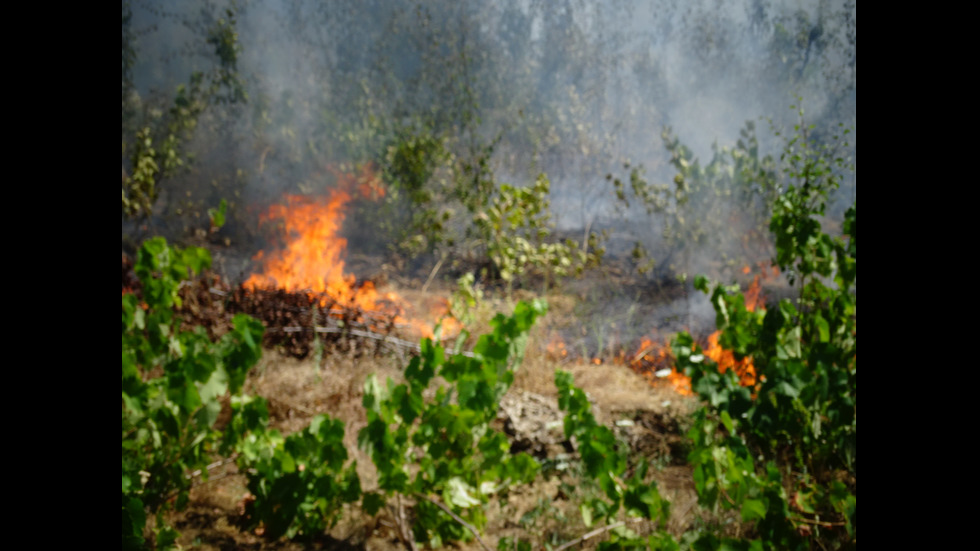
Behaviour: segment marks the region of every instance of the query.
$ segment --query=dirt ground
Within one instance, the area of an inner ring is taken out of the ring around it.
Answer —
[[[614,427],[631,446],[631,459],[647,458],[661,494],[671,501],[671,517],[667,528],[677,537],[693,525],[696,496],[684,446],[685,421],[695,406],[693,400],[680,395],[667,385],[654,385],[622,364],[554,356],[546,352],[546,336],[570,320],[574,301],[567,297],[552,296],[548,315],[534,328],[523,363],[505,400],[498,429],[520,425],[534,426],[534,417],[561,419],[555,401],[554,370],[569,370],[592,401],[597,420]],[[361,403],[363,382],[371,373],[401,381],[401,371],[408,362],[408,351],[390,350],[376,356],[358,357],[345,353],[326,353],[320,360],[291,358],[275,350],[265,350],[262,359],[250,374],[245,386],[246,393],[263,396],[269,402],[270,426],[286,435],[304,428],[315,415],[325,413],[345,423],[345,438],[365,492],[377,487],[372,460],[356,446],[357,433],[366,423]],[[247,493],[246,477],[230,462],[212,468],[208,482],[197,481],[190,494],[190,503],[184,511],[171,513],[168,521],[182,534],[177,543],[188,549],[215,550],[249,549],[254,550],[342,549],[382,550],[407,548],[399,541],[390,516],[383,510],[373,518],[354,507],[346,509],[339,524],[314,542],[271,541],[245,528],[243,501]],[[546,542],[556,545],[587,533],[577,509],[576,481],[540,478],[534,484],[511,491],[507,497],[490,504],[487,510],[488,523],[483,538],[493,548],[502,537],[519,535],[540,545]],[[513,302],[487,300],[481,307],[472,331],[477,335],[488,328],[486,321],[494,311],[509,312]],[[551,437],[525,436],[544,442],[536,452],[553,456],[566,451],[552,433]],[[459,549],[481,549],[477,542],[455,545]],[[419,302],[426,298],[402,292],[407,301]],[[642,534],[651,528],[632,524],[630,528]],[[596,537],[578,548],[594,548]],[[431,292],[448,296],[448,288]]]

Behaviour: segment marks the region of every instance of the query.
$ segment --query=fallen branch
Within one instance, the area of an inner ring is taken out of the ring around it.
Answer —
[[[554,551],[562,551],[570,547],[586,541],[591,538],[606,532],[625,525],[627,521],[620,521],[615,523],[614,523],[587,533],[575,540],[566,543],[554,549]],[[641,522],[645,519],[637,518],[632,518],[627,520],[633,522]]]
[[[618,527],[626,525],[624,521],[619,521],[619,522],[594,530],[585,534],[577,539],[562,545],[555,549],[554,551],[560,551],[583,542],[593,537]]]
[[[418,343],[376,333],[362,330],[336,327],[315,327],[316,333],[342,334],[346,334],[358,337],[377,340],[405,348],[411,349],[417,352],[421,352],[421,347]],[[309,331],[309,327],[297,327],[270,328],[267,330],[272,331],[277,330],[286,333]],[[464,351],[459,354],[475,359],[475,355],[471,352]]]
[[[835,522],[814,520],[808,519],[804,517],[794,517],[790,520],[797,522],[827,527],[833,527],[846,526],[846,522]]]
[[[209,472],[219,467],[235,461],[240,456],[237,452],[228,457],[212,463],[208,465],[203,469],[198,469],[186,474],[185,473],[185,478],[193,481],[193,479],[202,475],[205,471]],[[181,490],[179,489],[175,489],[168,494],[164,499],[167,500],[171,499],[179,494]],[[235,474],[234,472],[230,473],[224,473],[223,475],[216,477],[209,477],[208,482],[216,480]],[[192,488],[204,483],[203,482],[192,482]]]
[[[640,350],[634,357],[631,363],[635,363],[634,364],[650,352],[659,346],[657,344],[653,344],[649,346]]]
[[[227,458],[217,461],[206,466],[205,469],[198,469],[189,473],[185,475],[187,479],[191,479],[198,476],[202,475],[204,470],[210,471],[214,469],[229,463],[234,462],[238,456],[237,452],[231,456]]]
[[[492,551],[481,538],[476,528],[451,511],[450,509],[438,501],[426,495],[416,494],[417,497],[423,498],[440,508],[455,520],[470,531],[481,545],[485,551]]]
[[[421,290],[421,294],[425,294],[426,290],[433,279],[446,258],[447,258],[447,254],[443,254],[443,255],[434,267],[430,273],[426,281]]]
[[[395,514],[399,535],[403,541],[407,544],[412,551],[418,551],[418,549],[414,539],[414,535],[408,525],[408,521],[406,516],[404,507],[401,500],[401,494],[398,494],[397,499],[397,513]]]
[[[289,403],[284,401],[273,398],[266,399],[270,403],[275,403],[287,409],[291,409],[296,410],[308,415],[313,416],[317,415],[317,412],[305,407],[298,404],[293,403]]]

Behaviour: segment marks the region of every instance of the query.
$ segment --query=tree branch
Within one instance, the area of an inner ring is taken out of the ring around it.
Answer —
[[[625,521],[620,521],[589,532],[578,538],[577,539],[557,547],[554,551],[562,551],[565,549],[583,542],[593,537],[608,531],[625,525]]]
[[[416,494],[416,497],[420,497],[425,499],[440,508],[455,520],[469,530],[474,536],[483,548],[486,551],[492,551],[481,538],[476,528],[451,511],[450,509],[438,501],[431,497],[426,495]]]
[[[396,522],[400,538],[404,541],[411,551],[418,551],[411,529],[408,527],[404,507],[401,500],[401,494],[397,494],[397,502],[396,511],[394,515]]]
[[[353,336],[370,339],[377,340],[403,348],[411,349],[420,352],[422,348],[418,343],[376,333],[362,330],[336,327],[318,327],[314,328],[317,333],[345,333]],[[301,332],[311,330],[307,327],[302,327],[294,326],[292,327],[270,328],[268,330],[278,330],[287,333]],[[464,351],[459,354],[468,357],[473,358],[476,356],[471,352]]]
[[[846,522],[839,522],[821,521],[808,519],[804,517],[792,517],[791,520],[798,522],[826,527],[831,527],[846,526]]]

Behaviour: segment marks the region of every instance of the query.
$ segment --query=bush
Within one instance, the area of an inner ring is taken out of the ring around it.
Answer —
[[[685,332],[672,343],[678,369],[691,376],[693,389],[705,403],[690,433],[695,445],[689,457],[702,506],[740,511],[742,521],[753,523],[752,540],[720,540],[713,534],[702,535],[697,544],[709,548],[725,545],[786,549],[835,548],[856,546],[856,207],[848,209],[843,224],[844,237],[833,237],[823,232],[817,217],[824,213],[828,192],[840,184],[827,149],[815,147],[797,127],[798,134],[787,142],[782,157],[784,174],[790,183],[775,201],[770,227],[774,235],[777,253],[774,263],[800,287],[798,300],[783,299],[778,305],[763,311],[748,311],[743,294],[719,284],[710,292],[723,347],[733,351],[737,359],[751,356],[760,381],[753,389],[743,387],[732,370],[722,374]],[[695,285],[704,292],[710,291],[707,280],[699,277]]]
[[[168,246],[164,238],[154,238],[144,243],[138,254],[134,270],[142,285],[142,301],[133,292],[122,296],[122,537],[124,549],[137,549],[147,544],[144,534],[148,512],[157,515],[156,548],[168,548],[179,534],[162,522],[162,514],[174,503],[179,510],[186,505],[191,482],[189,471],[199,470],[205,480],[211,455],[222,442],[215,427],[225,396],[240,394],[247,372],[260,359],[263,328],[260,322],[244,315],[234,316],[232,330],[215,342],[210,340],[202,327],[180,331],[181,321],[174,315],[174,307],[181,305],[178,293],[180,282],[210,266],[210,255],[199,247],[182,250]],[[226,438],[225,448],[235,444]],[[244,425],[238,433],[243,434],[249,427]]]

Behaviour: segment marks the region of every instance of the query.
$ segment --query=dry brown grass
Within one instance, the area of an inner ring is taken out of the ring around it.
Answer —
[[[382,356],[357,356],[353,354],[327,354],[318,365],[313,359],[297,360],[268,349],[245,383],[247,393],[263,396],[269,401],[270,427],[287,434],[303,429],[316,414],[327,414],[345,423],[345,440],[351,459],[355,460],[363,489],[376,489],[378,479],[368,455],[356,447],[357,433],[367,423],[361,403],[365,378],[375,372],[381,381],[389,377],[400,383],[407,356],[394,350]],[[692,401],[679,396],[671,388],[652,388],[646,380],[623,365],[554,358],[544,351],[548,335],[555,328],[573,322],[574,299],[559,295],[548,297],[550,312],[533,329],[525,358],[516,375],[513,391],[525,391],[555,397],[554,370],[569,370],[593,402],[599,422],[612,423],[619,418],[637,418],[642,414],[660,420],[682,419],[692,408]],[[211,481],[193,488],[190,507],[170,519],[182,533],[180,544],[199,549],[305,549],[350,548],[376,550],[405,549],[397,539],[390,519],[383,513],[372,519],[353,507],[345,511],[340,523],[319,541],[302,545],[286,542],[270,542],[241,528],[241,504],[246,492],[246,479],[231,463],[213,472]],[[504,536],[533,536],[540,545],[542,538],[567,541],[587,531],[577,510],[579,496],[560,489],[558,481],[552,478],[518,489],[489,505],[485,540],[492,546]],[[689,468],[660,456],[659,469],[650,469],[663,495],[673,502],[669,530],[677,536],[692,525],[695,496]],[[497,312],[511,313],[520,293],[511,299],[487,298],[474,312],[473,337],[490,330],[489,319]],[[661,454],[678,435],[656,429],[639,435],[649,441],[637,454]],[[403,299],[422,305],[438,292],[423,294],[398,290]],[[545,503],[547,509],[533,525],[520,525],[521,517]],[[459,549],[481,549],[477,543],[459,544]],[[596,542],[589,542],[584,548],[594,548]],[[642,533],[650,528],[634,527]],[[437,291],[446,297],[446,288]],[[657,465],[657,456],[648,458]]]

